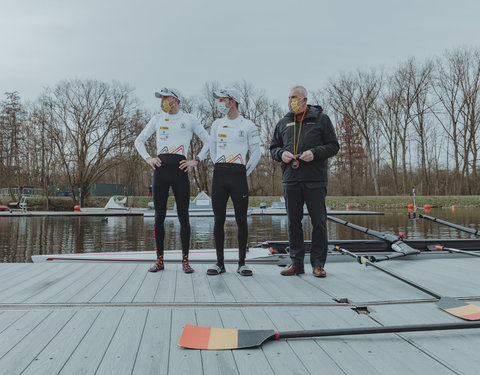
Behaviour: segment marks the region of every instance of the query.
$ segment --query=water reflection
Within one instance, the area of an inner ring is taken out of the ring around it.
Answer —
[[[38,254],[135,251],[154,250],[153,231],[154,218],[132,217],[108,217],[108,221],[101,217],[23,217],[7,218],[0,218],[0,262],[29,262],[31,255]],[[479,238],[467,233],[422,219],[409,219],[405,210],[387,210],[383,216],[344,216],[340,218],[365,227],[394,234],[401,232],[408,238]],[[288,222],[286,216],[253,216],[248,218],[249,232],[249,244],[251,245],[267,240],[288,240],[287,230]],[[195,218],[191,217],[191,248],[214,248],[213,227],[213,218]],[[454,211],[447,209],[433,209],[430,215],[474,229],[479,230],[480,214],[478,209],[458,209]],[[329,239],[372,239],[372,237],[338,224],[328,222]],[[180,249],[180,226],[176,218],[167,218],[165,224],[166,234],[165,249]],[[237,231],[235,219],[228,217],[225,224],[225,247],[237,247]],[[303,221],[305,232],[305,239],[311,239],[311,222],[307,216]]]

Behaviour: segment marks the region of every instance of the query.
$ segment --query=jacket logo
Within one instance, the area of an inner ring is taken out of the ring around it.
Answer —
[[[186,124],[182,122],[180,126],[183,130],[184,128],[185,130]]]
[[[160,126],[160,130],[169,130],[169,127],[165,126]]]
[[[224,125],[223,128],[228,128],[228,125]]]
[[[290,122],[292,123],[287,123],[285,126],[287,127],[295,125],[295,122]]]
[[[227,135],[225,134],[218,134],[218,137],[221,138],[227,138]]]
[[[242,130],[240,130],[239,133],[239,137],[244,137],[245,136],[245,132]]]
[[[165,118],[164,121],[169,121],[169,118]]]

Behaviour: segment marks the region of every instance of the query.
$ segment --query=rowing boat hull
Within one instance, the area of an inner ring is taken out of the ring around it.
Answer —
[[[155,261],[157,254],[153,251],[138,251],[136,252],[114,252],[70,254],[58,254],[32,255],[32,261],[36,263],[47,262],[116,262],[150,263]],[[370,256],[388,255],[393,253],[388,243],[384,241],[370,240],[359,241],[355,240],[346,240],[342,241],[330,241],[328,262],[351,260],[332,249],[334,245],[338,245],[359,255]],[[247,253],[246,262],[252,264],[272,264],[283,265],[289,263],[288,242],[284,241],[268,241],[251,248]],[[440,244],[444,246],[475,252],[480,251],[480,240],[451,239],[447,240],[436,239],[428,240],[422,239],[420,240],[404,240],[409,246],[421,250],[421,254],[404,257],[408,259],[422,257],[446,257],[463,256],[451,254],[445,251],[428,251],[426,246]],[[216,249],[190,249],[189,258],[190,263],[214,263],[216,259]],[[182,252],[178,250],[168,250],[163,254],[166,263],[180,263],[182,259]],[[225,249],[225,263],[237,264],[238,260],[238,249]],[[309,263],[310,242],[306,241],[305,245],[307,252],[305,262]]]
[[[115,252],[91,253],[69,254],[57,254],[33,255],[31,260],[35,263],[48,262],[127,262],[142,263],[144,262],[151,263],[156,261],[156,255],[155,251],[140,251],[136,252]],[[281,259],[287,259],[289,255],[272,256],[268,248],[253,248],[248,251],[246,260],[251,263],[277,263]],[[215,249],[197,249],[189,251],[189,263],[207,263],[216,261],[216,253]],[[182,250],[166,250],[164,253],[164,259],[166,263],[180,263],[182,260]],[[238,249],[225,249],[224,255],[225,257],[225,263],[238,263]]]

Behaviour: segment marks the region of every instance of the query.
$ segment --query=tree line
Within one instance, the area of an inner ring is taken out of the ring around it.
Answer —
[[[339,154],[330,160],[329,195],[391,195],[408,194],[414,186],[419,194],[430,195],[479,194],[480,185],[477,179],[480,113],[480,50],[462,48],[448,51],[440,57],[419,62],[413,57],[390,69],[374,69],[343,73],[331,78],[323,88],[314,90],[305,83],[309,93],[309,103],[321,105],[334,122],[341,147]],[[7,92],[0,104],[0,187],[29,186],[41,187],[45,197],[52,183],[69,186],[75,201],[79,187],[84,197],[88,196],[93,184],[100,182],[133,185],[137,195],[146,195],[151,182],[150,170],[134,149],[133,141],[153,114],[141,106],[131,87],[117,82],[107,83],[94,80],[65,80],[50,88],[46,88],[34,103],[23,103],[18,92]],[[269,157],[269,145],[276,123],[286,112],[286,104],[269,99],[263,90],[255,88],[252,83],[244,81],[233,84],[242,95],[241,115],[257,124],[262,143],[263,155],[256,169],[248,178],[252,195],[282,195],[280,165]],[[199,97],[185,97],[181,103],[182,110],[195,115],[208,131],[213,121],[221,116],[211,93],[219,88],[219,82],[206,82]],[[190,174],[193,195],[198,190],[210,191],[212,165],[210,161],[199,164]],[[197,154],[201,147],[199,140],[193,137],[189,158]],[[155,155],[155,140],[152,136],[147,147],[151,155]]]

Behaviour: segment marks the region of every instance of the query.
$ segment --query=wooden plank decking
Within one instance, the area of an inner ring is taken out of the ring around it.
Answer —
[[[366,269],[353,262],[327,264],[328,278],[317,279],[310,273],[296,277],[279,276],[280,267],[268,265],[255,265],[253,277],[241,277],[230,264],[226,273],[218,276],[206,276],[207,265],[196,265],[196,273],[185,275],[179,265],[169,265],[160,273],[147,273],[145,264],[0,264],[0,374],[295,374],[426,374],[477,374],[480,360],[475,354],[480,342],[480,330],[457,331],[304,339],[270,342],[260,348],[234,351],[199,351],[182,349],[177,345],[184,324],[232,328],[294,330],[303,329],[451,322],[457,319],[436,308],[433,298],[374,269]],[[468,258],[451,261],[445,259],[391,262],[382,264],[444,295],[468,298],[479,304],[480,273],[476,262]],[[370,314],[359,314],[353,310],[358,306],[368,306]],[[348,297],[349,303],[339,303],[334,300]]]

